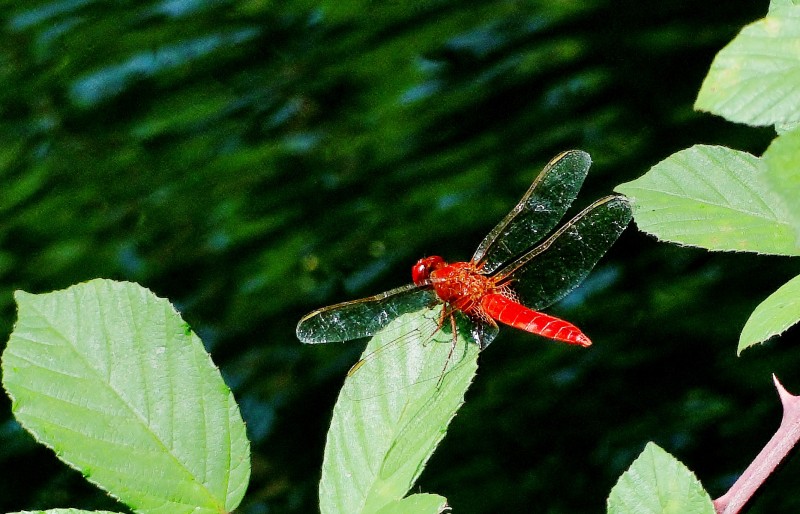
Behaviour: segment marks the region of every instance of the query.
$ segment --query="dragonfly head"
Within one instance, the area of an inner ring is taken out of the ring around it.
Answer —
[[[429,279],[432,272],[446,265],[446,263],[442,257],[438,256],[430,256],[420,259],[412,268],[412,276],[413,282],[417,285],[423,285],[423,283]]]

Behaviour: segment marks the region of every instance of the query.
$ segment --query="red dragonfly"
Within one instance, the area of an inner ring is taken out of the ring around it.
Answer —
[[[444,304],[438,327],[442,326],[449,315],[455,345],[456,325],[454,312],[462,312],[470,321],[472,338],[482,351],[498,334],[498,322],[552,339],[582,346],[590,346],[591,340],[573,324],[539,311],[565,296],[583,280],[628,224],[632,216],[628,199],[621,195],[611,195],[596,201],[536,246],[538,242],[556,226],[578,193],[592,161],[587,153],[575,150],[562,153],[548,163],[516,206],[483,240],[470,261],[449,264],[437,255],[420,259],[412,268],[413,283],[367,298],[341,303],[316,310],[303,317],[297,325],[297,337],[304,343],[336,342],[371,336],[400,315]],[[363,359],[351,369],[350,375],[363,364]]]

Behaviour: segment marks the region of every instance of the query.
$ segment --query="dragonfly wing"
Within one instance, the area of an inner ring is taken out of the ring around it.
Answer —
[[[503,264],[532,246],[554,228],[578,194],[591,164],[591,158],[587,153],[577,150],[571,150],[558,155],[548,163],[516,206],[486,237],[481,243],[472,258],[472,262],[478,265],[482,272],[489,274],[495,271]]]
[[[299,321],[296,331],[297,337],[304,343],[315,343],[338,342],[370,336],[400,315],[437,304],[438,298],[431,287],[421,287],[410,284],[368,298],[337,304],[319,309],[308,314]]]
[[[480,349],[483,350],[495,339],[499,332],[497,324],[492,320],[489,322],[479,319],[477,320],[471,320],[471,326],[470,331],[473,341],[477,343]]]
[[[538,246],[498,272],[496,280],[497,284],[508,284],[518,296],[522,304],[534,310],[540,310],[559,300],[580,284],[599,260],[616,240],[632,218],[631,208],[628,199],[621,195],[611,195],[596,201]]]

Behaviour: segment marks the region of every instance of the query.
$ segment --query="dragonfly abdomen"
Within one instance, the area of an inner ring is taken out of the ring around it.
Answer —
[[[481,306],[486,314],[492,318],[504,324],[552,339],[582,346],[590,346],[592,341],[576,326],[566,321],[528,308],[505,296],[495,293],[484,295],[481,301]]]

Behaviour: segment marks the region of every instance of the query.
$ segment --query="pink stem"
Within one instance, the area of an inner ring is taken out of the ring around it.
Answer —
[[[800,439],[800,396],[790,395],[773,374],[773,379],[783,406],[783,416],[779,427],[771,439],[728,491],[713,502],[717,514],[738,514],[768,477],[788,454]]]

